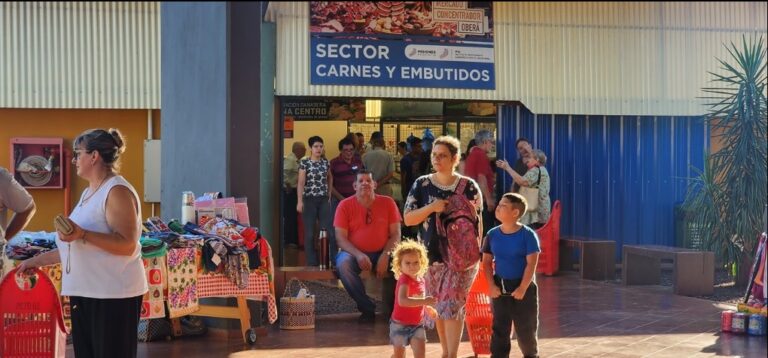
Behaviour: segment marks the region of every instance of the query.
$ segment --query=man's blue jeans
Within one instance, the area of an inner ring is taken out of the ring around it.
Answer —
[[[367,295],[364,284],[360,276],[361,270],[354,256],[347,252],[342,250],[336,257],[336,266],[340,280],[350,297],[356,302],[358,310],[362,313],[375,313],[376,305],[374,301]],[[394,302],[394,295],[395,281],[391,276],[382,279],[382,300],[384,304],[385,313],[391,313]],[[367,254],[372,264],[372,270],[375,274],[376,265],[381,254],[381,252]]]

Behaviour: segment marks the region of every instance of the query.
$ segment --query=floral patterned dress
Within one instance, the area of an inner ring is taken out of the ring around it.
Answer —
[[[436,234],[436,214],[432,213],[420,226],[418,235],[419,239],[427,247],[430,266],[425,278],[427,294],[437,299],[436,309],[440,319],[462,319],[464,315],[464,308],[468,291],[478,271],[478,264],[467,270],[459,272],[451,270],[445,265],[439,249],[440,242]],[[418,177],[414,183],[406,200],[404,211],[407,212],[424,207],[439,199],[446,198],[453,194],[461,179],[467,179],[470,183],[464,188],[464,193],[476,208],[478,212],[478,218],[482,220],[480,213],[483,205],[481,192],[476,182],[468,177],[458,175],[454,183],[449,186],[444,186],[435,182],[432,174]]]
[[[531,212],[527,212],[520,220],[521,224],[529,225],[535,223],[540,223],[545,224],[548,220],[551,214],[550,183],[550,176],[547,170],[544,166],[530,168],[523,177],[532,187],[539,187],[538,204],[537,211]]]
[[[327,159],[323,158],[317,161],[314,161],[309,158],[304,158],[299,161],[299,170],[306,170],[306,178],[303,196],[306,197],[323,197],[329,195],[328,184],[328,172],[330,168],[330,163]]]

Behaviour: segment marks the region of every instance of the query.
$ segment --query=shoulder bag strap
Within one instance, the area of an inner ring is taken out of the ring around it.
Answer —
[[[465,189],[468,182],[469,181],[465,178],[460,178],[460,180],[456,187],[454,191],[454,193],[461,195],[464,193],[464,189]]]

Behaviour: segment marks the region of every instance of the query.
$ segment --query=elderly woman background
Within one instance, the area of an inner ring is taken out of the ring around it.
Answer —
[[[437,215],[446,214],[447,197],[454,194],[461,182],[464,190],[455,194],[464,195],[474,206],[480,220],[478,229],[482,233],[482,221],[480,215],[483,203],[481,191],[476,182],[470,178],[456,173],[455,169],[459,162],[459,153],[460,143],[455,137],[445,136],[436,139],[431,150],[431,163],[436,173],[421,176],[413,183],[405,204],[404,221],[407,226],[419,225],[418,237],[428,249],[429,268],[425,277],[426,295],[436,297],[437,329],[442,349],[442,357],[456,358],[463,330],[464,310],[468,291],[478,271],[477,263],[465,271],[454,271],[447,266],[449,258],[441,256],[440,239],[436,234]],[[481,240],[478,234],[477,240]]]
[[[526,213],[520,221],[534,229],[542,227],[548,220],[551,212],[550,185],[550,176],[545,166],[547,158],[544,152],[536,148],[530,157],[526,158],[525,162],[528,167],[528,171],[522,176],[512,169],[506,160],[498,160],[496,165],[511,175],[515,183],[523,187],[539,187],[538,206],[537,211],[530,211]]]

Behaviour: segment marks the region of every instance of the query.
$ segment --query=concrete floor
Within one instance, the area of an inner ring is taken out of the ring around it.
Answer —
[[[708,357],[712,356],[757,357],[764,358],[768,356],[766,338],[719,333],[720,311],[734,307],[700,299],[674,295],[670,287],[654,286],[637,286],[627,287],[616,284],[581,280],[574,274],[568,273],[555,277],[538,277],[540,304],[539,350],[542,357]],[[274,326],[252,347],[244,345],[237,336],[238,332],[213,332],[203,337],[178,339],[165,342],[139,343],[139,357],[288,357],[292,358],[315,357],[351,358],[364,357],[390,357],[392,352],[388,342],[388,325],[386,317],[378,317],[375,325],[359,325],[355,313],[317,317],[315,330],[293,331],[281,330]],[[428,332],[427,357],[440,357],[440,347],[435,330]],[[460,357],[474,356],[466,331],[460,347]],[[519,351],[513,341],[512,357],[521,357]],[[73,357],[70,345],[67,357]]]

